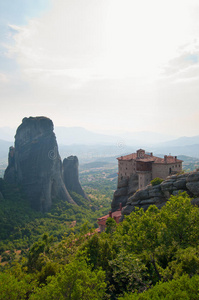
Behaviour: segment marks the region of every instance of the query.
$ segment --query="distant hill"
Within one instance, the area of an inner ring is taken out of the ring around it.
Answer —
[[[81,162],[89,162],[89,160],[95,158],[99,159],[104,157],[108,157],[118,156],[125,153],[128,154],[136,151],[137,149],[142,148],[155,154],[159,153],[177,155],[185,155],[198,158],[199,156],[199,135],[191,137],[182,137],[175,139],[171,136],[156,132],[148,132],[144,131],[138,132],[124,132],[120,134],[111,135],[107,134],[102,134],[91,131],[81,127],[59,127],[59,126],[54,129],[62,158],[72,155],[77,155]],[[0,139],[5,141],[0,144],[0,159],[8,155],[8,147],[14,143],[5,144],[6,141],[14,141],[14,136],[16,132],[16,129],[6,127],[2,127],[0,130]]]
[[[59,144],[68,145],[76,144],[91,145],[100,144],[104,145],[117,144],[118,138],[117,136],[114,136],[96,133],[85,129],[81,127],[55,127],[55,129],[54,130]]]
[[[117,145],[79,145],[73,144],[75,145],[59,145],[59,152],[62,159],[71,155],[75,155],[79,157],[80,164],[92,162],[97,160],[98,161],[116,161],[116,157],[130,153],[135,152],[137,148],[129,146],[120,147]]]
[[[70,145],[73,144],[96,145],[96,144],[105,145],[113,145],[118,146],[121,148],[127,145],[135,146],[136,148],[154,144],[172,139],[172,136],[165,135],[161,133],[151,132],[124,132],[120,134],[110,135],[93,132],[81,127],[55,127],[55,133],[57,138],[58,144]]]
[[[199,145],[199,135],[195,136],[189,137],[186,137],[186,136],[178,138],[179,139],[170,140],[166,142],[164,142],[158,145],[161,147],[165,147],[167,146],[172,147],[176,147],[192,145]]]
[[[179,156],[180,155],[190,156],[192,157],[199,158],[199,144],[194,144],[194,145],[176,146],[172,146],[167,145],[159,147],[154,147],[153,150],[154,153],[161,153],[175,155]]]

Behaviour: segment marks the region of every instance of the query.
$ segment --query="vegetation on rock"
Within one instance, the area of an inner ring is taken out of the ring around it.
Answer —
[[[151,179],[151,185],[153,186],[161,184],[160,183],[164,181],[164,180],[158,177],[154,178],[152,181]]]

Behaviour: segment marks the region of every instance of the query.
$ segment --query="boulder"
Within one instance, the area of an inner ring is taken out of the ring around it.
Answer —
[[[187,188],[193,195],[198,196],[199,196],[199,180],[198,182],[194,181],[190,182],[187,182],[186,185]]]
[[[192,172],[187,176],[186,181],[189,182],[195,182],[199,181],[199,172]]]
[[[148,204],[146,205],[151,205],[159,203],[162,203],[163,202],[163,198],[159,197],[152,197],[154,198],[144,199],[146,200],[141,200],[139,204],[142,206]]]
[[[166,180],[164,181],[160,184],[162,192],[167,191],[172,191],[173,190],[173,186],[174,180]]]
[[[129,198],[129,201],[133,202],[135,200],[141,200],[148,199],[149,197],[149,189],[147,188],[143,188],[145,189],[139,190],[134,194],[134,195]]]
[[[173,184],[173,186],[177,189],[186,189],[186,178],[182,178],[178,180],[176,180]]]
[[[163,191],[163,197],[168,200],[170,198],[172,191],[168,192],[170,191],[167,190]]]
[[[162,196],[162,192],[160,186],[161,185],[159,185],[149,188],[149,197],[161,197]]]

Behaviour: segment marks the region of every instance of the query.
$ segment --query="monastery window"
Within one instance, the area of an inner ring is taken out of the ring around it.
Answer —
[[[174,166],[171,167],[174,168]]]
[[[177,167],[177,165],[174,166]]]
[[[179,166],[180,168],[180,165]]]

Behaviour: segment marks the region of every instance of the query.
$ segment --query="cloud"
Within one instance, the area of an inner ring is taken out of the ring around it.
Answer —
[[[7,75],[3,73],[0,73],[0,83],[3,84],[7,84],[9,81],[9,79]]]
[[[183,77],[183,79],[189,79],[194,77],[198,77],[199,57],[199,41],[198,39],[194,39],[194,40],[190,42],[185,45],[179,47],[177,55],[167,63],[163,70],[162,75],[168,77]]]

